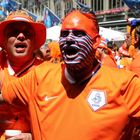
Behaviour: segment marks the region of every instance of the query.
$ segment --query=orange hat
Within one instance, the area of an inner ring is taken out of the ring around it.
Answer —
[[[86,32],[84,33],[87,33],[93,40],[98,34],[99,36],[99,28],[98,23],[96,17],[92,12],[92,14],[90,13],[83,13],[78,10],[75,10],[73,11],[66,16],[62,22],[62,26],[61,30],[63,31],[64,30],[70,30],[70,29],[74,30],[72,29],[77,30],[82,30]]]
[[[33,28],[35,32],[35,49],[39,48],[40,47],[45,43],[46,39],[46,28],[44,24],[38,22],[34,22],[32,18],[32,17],[29,16],[28,13],[22,10],[18,10],[13,12],[12,12],[8,15],[6,19],[0,23],[0,44],[3,44],[4,42],[4,33],[5,29],[9,24],[21,21],[29,23]]]

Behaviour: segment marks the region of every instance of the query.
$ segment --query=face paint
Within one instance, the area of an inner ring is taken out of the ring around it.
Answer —
[[[62,30],[61,32],[60,39],[59,44],[60,42],[60,47],[62,54],[63,59],[68,68],[71,69],[79,70],[84,69],[93,64],[94,56],[95,53],[93,47],[93,41],[90,36],[85,33],[84,31],[80,30]]]
[[[84,13],[77,10],[73,11],[66,16],[62,21],[62,31],[67,30],[79,30],[83,31],[93,39],[97,36],[99,35],[99,26],[97,21],[96,16],[95,14],[88,13]]]
[[[95,58],[95,51],[96,47],[98,44],[97,38],[99,35],[99,29],[98,22],[97,22],[95,14],[87,13],[80,12],[79,10],[75,10],[71,12],[62,20],[62,22],[61,33],[59,43],[60,43],[60,47],[62,54],[63,59],[69,72],[73,74],[73,75],[76,73],[84,73],[84,75],[87,74],[92,71],[93,67],[96,65],[97,61]]]

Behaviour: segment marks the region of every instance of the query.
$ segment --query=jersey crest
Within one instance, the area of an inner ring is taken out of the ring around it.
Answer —
[[[106,96],[106,92],[105,91],[95,90],[91,90],[91,92],[90,92],[88,97],[87,100],[88,103],[91,108],[95,111],[96,111],[107,103]]]

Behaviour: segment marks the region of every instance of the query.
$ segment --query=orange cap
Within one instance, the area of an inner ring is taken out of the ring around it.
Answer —
[[[99,28],[98,23],[96,19],[96,16],[94,14],[88,13],[83,13],[78,10],[75,10],[73,11],[66,16],[62,22],[62,26],[61,30],[63,31],[64,30],[82,30],[86,32],[93,40],[98,34],[99,36]]]

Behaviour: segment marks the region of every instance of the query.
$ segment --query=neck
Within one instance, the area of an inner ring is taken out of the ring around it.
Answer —
[[[27,66],[34,61],[34,58],[31,59],[25,62],[17,63],[16,62],[14,63],[10,61],[9,62],[9,63],[14,71],[16,72],[14,73],[17,73],[23,69],[23,68]]]
[[[92,65],[87,68],[81,69],[80,71],[76,71],[75,69],[75,71],[67,68],[66,71],[67,71],[67,75],[70,75],[66,77],[69,79],[72,79],[69,81],[74,81],[71,83],[76,83],[77,81],[80,82],[84,81],[90,78],[91,76],[92,78],[92,74],[93,76],[95,71],[95,74],[98,68],[99,70],[99,67],[100,63],[98,61],[94,61],[93,65]]]

